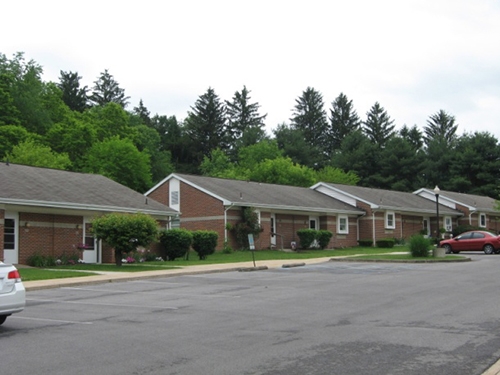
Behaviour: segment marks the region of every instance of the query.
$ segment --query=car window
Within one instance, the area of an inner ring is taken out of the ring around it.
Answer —
[[[483,238],[486,236],[482,233],[476,232],[473,233],[473,238],[476,239]]]
[[[458,239],[462,240],[467,239],[471,239],[473,233],[467,233],[463,234],[457,237]]]

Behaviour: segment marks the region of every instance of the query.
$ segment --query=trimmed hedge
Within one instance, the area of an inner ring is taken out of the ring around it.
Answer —
[[[193,241],[193,234],[189,231],[185,229],[179,228],[181,229],[175,229],[165,230],[160,232],[160,243],[167,260],[173,261],[177,258],[184,257],[189,250]]]
[[[218,234],[214,231],[203,230],[193,231],[193,239],[192,248],[196,251],[201,261],[207,258],[205,257],[214,253],[217,246]]]
[[[300,247],[303,249],[307,249],[311,248],[311,245],[316,241],[321,249],[327,247],[333,234],[331,231],[325,230],[303,229],[297,230],[297,236],[299,237]]]
[[[365,239],[363,240],[358,240],[358,242],[359,246],[366,247],[371,247],[373,245],[373,241],[370,239]]]
[[[393,248],[395,244],[395,240],[392,238],[388,238],[386,239],[381,239],[376,242],[376,246],[380,248]]]

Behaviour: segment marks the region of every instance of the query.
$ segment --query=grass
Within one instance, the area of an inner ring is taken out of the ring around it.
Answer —
[[[90,276],[95,275],[95,273],[87,272],[71,271],[69,270],[65,271],[40,269],[38,268],[19,268],[20,275],[23,281],[28,281],[43,280],[63,278],[70,278],[75,277]]]
[[[221,252],[210,255],[204,260],[199,260],[196,252],[190,252],[189,260],[179,259],[174,261],[125,264],[119,267],[113,264],[79,264],[68,266],[58,266],[45,269],[37,268],[19,268],[23,281],[28,281],[85,276],[95,275],[95,272],[134,272],[160,270],[164,270],[196,265],[249,262],[253,261],[252,251],[235,251],[227,255]],[[344,249],[326,250],[310,250],[295,252],[285,252],[273,250],[260,250],[254,252],[255,261],[276,260],[294,260],[317,258],[329,258],[339,256],[357,256],[357,259],[378,260],[392,259],[405,260],[414,260],[418,259],[427,260],[438,259],[442,262],[443,258],[413,258],[408,254],[387,254],[395,252],[409,252],[408,246],[398,246],[393,248],[356,247]],[[462,258],[461,256],[448,255],[445,259],[453,259]]]

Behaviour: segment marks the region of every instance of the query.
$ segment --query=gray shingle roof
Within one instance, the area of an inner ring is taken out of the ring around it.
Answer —
[[[313,190],[309,188],[236,180],[181,174],[176,173],[175,176],[184,181],[218,197],[223,200],[228,204],[233,204],[237,206],[251,206],[265,208],[263,207],[278,209],[302,211],[350,213],[355,214],[363,214],[362,210]]]
[[[379,189],[348,185],[328,183],[322,184],[328,186],[348,194],[360,200],[382,209],[407,212],[435,214],[436,210],[435,202],[429,200],[412,193],[389,190]],[[441,215],[460,215],[458,211],[442,205],[441,204],[439,210]]]
[[[71,172],[67,171],[14,164],[0,163],[0,203],[21,205],[76,209],[123,212],[141,212],[156,215],[167,216],[178,212],[162,204],[110,179],[100,175]]]
[[[500,215],[500,211],[495,210],[496,200],[492,198],[483,196],[468,194],[440,190],[440,196],[448,198],[456,202],[470,207],[478,211],[484,212],[495,213]]]

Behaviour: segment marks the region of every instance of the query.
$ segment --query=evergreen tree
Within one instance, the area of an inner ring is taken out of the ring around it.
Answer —
[[[226,108],[212,88],[209,88],[206,93],[200,96],[195,103],[194,107],[191,107],[192,112],[189,112],[186,121],[186,132],[191,140],[192,151],[197,166],[199,166],[205,156],[209,157],[212,150],[219,148],[224,151],[228,151],[228,138],[226,122]]]
[[[415,151],[421,150],[423,146],[423,139],[422,132],[418,129],[416,125],[415,125],[411,128],[409,128],[405,125],[400,129],[399,134],[402,138],[409,142],[412,147]]]
[[[80,80],[82,77],[78,76],[78,72],[65,72],[61,70],[60,73],[59,83],[57,85],[62,92],[62,99],[69,108],[74,111],[83,112],[88,106],[88,96],[87,94],[88,90],[87,86],[80,87]]]
[[[140,118],[142,123],[147,126],[152,126],[152,121],[150,117],[150,113],[146,107],[144,105],[142,99],[140,99],[138,107],[134,107],[133,112],[134,114]]]
[[[332,107],[330,110],[330,125],[329,140],[331,153],[340,149],[342,141],[345,137],[358,129],[361,125],[361,121],[355,110],[353,109],[352,100],[348,100],[347,96],[342,93],[332,102]]]
[[[291,125],[292,129],[299,130],[302,134],[307,145],[314,149],[317,154],[317,158],[309,161],[306,165],[318,169],[325,165],[328,160],[328,124],[322,94],[309,86],[296,101],[296,103],[291,121]]]
[[[118,83],[110,73],[106,69],[95,82],[92,93],[89,99],[93,103],[98,106],[102,106],[112,102],[119,104],[123,109],[127,106],[129,97],[125,95],[125,90],[119,87]]]
[[[259,109],[260,105],[257,103],[250,103],[250,91],[244,86],[241,92],[236,91],[231,101],[226,101],[226,105],[228,124],[228,135],[231,148],[236,151],[241,147],[247,146],[256,143],[265,138],[264,121],[267,115],[259,115]]]
[[[424,139],[427,146],[433,140],[438,139],[450,144],[456,140],[456,132],[459,126],[455,124],[455,117],[447,113],[443,110],[439,110],[436,114],[430,116],[424,129],[425,134]]]
[[[305,137],[302,130],[294,128],[284,123],[279,125],[273,132],[279,149],[283,151],[284,156],[288,157],[295,163],[311,167],[311,166],[318,165],[320,160],[324,160],[321,156],[317,149],[306,142]]]
[[[395,126],[389,116],[383,107],[377,102],[376,102],[367,113],[367,120],[363,124],[363,129],[365,133],[369,138],[371,142],[377,145],[382,148],[394,133]]]
[[[486,132],[476,132],[473,134],[466,134],[457,139],[453,155],[449,165],[450,175],[450,184],[448,189],[459,192],[488,196],[496,199],[500,199],[500,187],[498,183],[500,180],[500,146],[498,140],[492,135]]]

